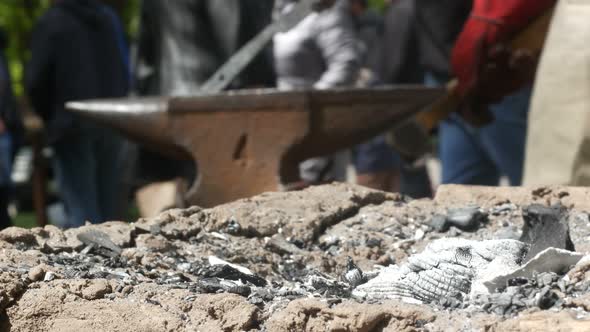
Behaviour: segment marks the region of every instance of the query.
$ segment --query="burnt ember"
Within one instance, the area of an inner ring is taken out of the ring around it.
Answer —
[[[575,251],[574,246],[570,237],[568,219],[569,215],[564,207],[560,206],[547,207],[542,205],[534,204],[523,209],[524,226],[521,241],[531,243],[532,247],[526,259],[526,261],[543,250],[550,247]]]
[[[438,214],[432,217],[431,221],[431,225],[437,232],[447,232],[451,226],[457,227],[459,229],[465,231],[475,231],[488,220],[488,213],[481,211],[480,207],[474,206],[467,206],[469,207],[457,208],[452,208],[447,211],[446,215]],[[495,209],[493,212],[498,213]]]
[[[542,310],[555,309],[562,309],[573,299],[588,293],[590,285],[589,281],[579,282],[574,282],[555,273],[539,273],[530,278],[519,278],[511,279],[507,282],[507,286],[488,296],[483,296],[476,299],[474,303],[488,312],[492,312],[501,315],[513,315],[525,309],[537,308]]]
[[[204,278],[215,278],[232,280],[237,281],[247,282],[259,287],[263,287],[267,285],[266,280],[260,277],[254,275],[250,275],[242,272],[228,265],[215,265],[213,266],[205,267],[197,273]]]
[[[242,330],[282,331],[305,330],[402,330],[519,330],[512,325],[530,318],[530,322],[545,322],[542,316],[565,328],[573,328],[590,318],[590,258],[579,253],[590,251],[590,222],[587,214],[573,209],[562,208],[555,214],[545,214],[542,209],[501,199],[483,199],[479,206],[470,199],[464,203],[424,200],[408,201],[403,197],[348,185],[328,185],[295,192],[266,194],[209,209],[174,210],[130,224],[114,222],[64,231],[52,226],[30,230],[10,229],[0,232],[0,304],[13,331],[40,331],[67,328],[139,331]],[[531,221],[539,219],[544,226],[549,219],[557,221],[578,252],[550,252],[540,257],[530,252],[543,237]]]
[[[77,235],[78,240],[79,240],[87,246],[84,250],[85,252],[94,251],[102,255],[109,257],[115,257],[121,254],[122,249],[114,243],[106,233],[96,230],[88,230],[83,232],[82,232]]]

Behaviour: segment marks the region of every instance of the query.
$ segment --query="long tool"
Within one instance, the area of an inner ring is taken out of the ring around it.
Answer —
[[[388,141],[397,151],[409,160],[415,160],[420,158],[430,151],[430,147],[428,143],[430,132],[442,121],[447,118],[450,114],[458,109],[462,101],[457,89],[458,83],[457,79],[453,79],[446,85],[447,93],[433,104],[413,117],[395,126],[387,135]],[[542,50],[553,14],[553,9],[551,9],[531,23],[527,28],[522,31],[511,41],[510,46],[514,49],[526,49],[536,53]]]
[[[277,20],[270,24],[238,51],[215,72],[201,87],[201,93],[210,94],[221,92],[230,85],[233,80],[241,73],[266,46],[277,32],[289,30],[295,26],[312,11],[312,7],[315,0],[302,0],[294,4],[293,8],[285,14],[281,15]]]

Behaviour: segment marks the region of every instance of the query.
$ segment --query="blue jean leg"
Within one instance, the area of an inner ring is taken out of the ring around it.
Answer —
[[[527,129],[527,122],[529,106],[532,93],[532,87],[527,87],[512,95],[505,98],[501,103],[491,106],[491,110],[495,118],[494,122],[480,130],[480,140],[482,145],[490,158],[503,175],[508,177],[511,185],[521,185],[522,181]]]
[[[498,183],[500,175],[493,163],[491,159],[487,157],[483,146],[478,142],[476,129],[467,124],[456,114],[451,114],[448,119],[442,122],[439,126],[438,145],[439,143],[439,156],[442,168],[441,184],[452,184],[494,185]],[[426,73],[424,81],[425,85],[433,87],[443,85],[450,78],[437,75],[433,73]]]
[[[92,139],[89,137],[79,137],[75,142],[71,141],[59,141],[53,145],[54,153],[54,167],[59,193],[67,212],[68,220],[65,227],[75,227],[83,225],[85,221],[96,222],[101,218],[98,204],[96,182],[95,176],[96,170],[96,165],[92,148]]]
[[[528,86],[505,98],[497,104],[489,107],[495,118],[494,122],[482,128],[474,128],[461,119],[457,114],[453,114],[439,126],[439,154],[442,166],[442,184],[448,183],[480,185],[498,185],[500,175],[507,175],[511,185],[520,185],[522,181],[527,120],[532,88]],[[439,86],[449,79],[431,73],[427,73],[425,77],[425,84],[429,86]]]
[[[353,148],[353,163],[358,174],[368,174],[387,171],[396,170],[400,168],[400,157],[386,142],[385,135],[380,135],[369,140],[364,143],[360,144]]]
[[[67,227],[77,227],[88,221],[95,223],[106,221],[115,217],[119,186],[119,166],[120,156],[115,137],[111,137],[108,131],[104,134],[98,131],[78,136],[73,141],[72,139],[59,141],[53,146],[55,154],[54,163],[60,194],[65,204],[68,215]]]
[[[12,167],[13,142],[11,133],[5,132],[0,135],[0,187],[11,187],[12,185],[11,179]]]
[[[368,174],[387,171],[400,171],[400,193],[415,198],[423,198],[432,196],[432,189],[430,179],[426,167],[415,168],[406,166],[400,155],[387,143],[384,135],[380,135],[364,143],[357,146],[353,149],[353,163],[358,174]]]
[[[475,185],[498,185],[500,175],[507,175],[511,185],[519,185],[522,180],[522,171],[524,160],[524,151],[526,136],[526,124],[531,92],[531,88],[527,87],[508,97],[499,103],[491,106],[490,109],[495,118],[494,122],[481,128],[475,128],[467,124],[457,115],[453,115],[440,126],[440,156],[443,170],[442,183],[468,184]]]
[[[11,180],[12,164],[13,159],[12,156],[13,145],[11,133],[5,132],[0,135],[0,230],[11,226],[11,219],[8,213],[8,207],[13,189]]]
[[[123,139],[115,133],[111,131],[103,131],[100,138],[95,147],[96,155],[101,157],[96,159],[99,166],[96,176],[99,182],[97,186],[98,188],[98,200],[101,213],[101,218],[100,222],[107,221],[120,220],[123,216],[124,211],[121,211],[126,205],[120,202],[127,199],[126,195],[127,193],[124,183],[125,160]]]
[[[474,129],[464,123],[457,114],[453,114],[439,126],[439,157],[441,161],[442,169],[442,176],[441,183],[446,184],[493,185],[497,185],[500,175],[492,160],[487,155],[484,149],[477,139],[477,134]]]

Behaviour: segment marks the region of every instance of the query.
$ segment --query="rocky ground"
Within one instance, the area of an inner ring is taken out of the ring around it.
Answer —
[[[401,196],[343,184],[314,187],[300,192],[269,193],[208,209],[193,208],[166,212],[155,218],[143,219],[131,224],[114,222],[64,231],[52,226],[28,230],[13,228],[0,232],[0,308],[3,312],[0,320],[2,331],[232,331],[252,330],[273,331],[536,331],[550,329],[554,331],[590,331],[590,259],[585,258],[568,272],[524,281],[490,296],[487,303],[448,306],[440,303],[410,304],[397,300],[376,301],[351,296],[352,286],[340,276],[347,274],[347,256],[364,272],[395,264],[404,264],[409,256],[420,252],[434,240],[447,237],[459,237],[472,240],[520,239],[523,228],[523,208],[533,203],[566,206],[571,239],[577,252],[590,253],[590,221],[585,211],[590,209],[590,190],[578,188],[470,188],[455,186],[442,186],[434,200],[409,200]],[[506,297],[511,290],[519,295]]]

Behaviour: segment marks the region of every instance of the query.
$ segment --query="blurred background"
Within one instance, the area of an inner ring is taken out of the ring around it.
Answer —
[[[15,198],[9,207],[9,212],[13,219],[14,226],[30,228],[36,226],[38,216],[35,215],[35,195],[41,195],[38,190],[47,190],[43,195],[47,199],[46,203],[49,220],[53,222],[65,217],[63,206],[59,201],[51,167],[34,167],[35,163],[47,163],[51,158],[51,150],[44,146],[42,135],[42,124],[25,100],[23,83],[24,67],[30,58],[30,44],[31,36],[35,23],[50,6],[52,0],[0,0],[0,25],[5,31],[9,44],[5,51],[12,80],[13,88],[20,109],[23,113],[27,135],[25,144],[16,154],[12,176],[15,187]],[[141,0],[103,0],[115,10],[123,21],[132,54],[136,48],[140,24]],[[368,0],[369,6],[375,12],[384,12],[387,0]],[[135,221],[139,216],[138,209],[132,204],[127,214],[127,221]],[[41,177],[48,183],[47,188],[35,188],[35,176]],[[45,174],[35,174],[36,169],[44,170]],[[35,155],[43,155],[42,160],[36,160]]]

